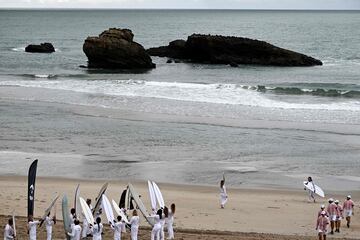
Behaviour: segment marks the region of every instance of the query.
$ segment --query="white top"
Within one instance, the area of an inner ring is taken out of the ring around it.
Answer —
[[[54,221],[48,216],[46,216],[45,220],[45,224],[47,231],[51,230],[53,225],[54,225]]]
[[[174,214],[170,211],[169,210],[168,216],[169,217],[165,219],[167,219],[167,223],[172,224],[174,221]]]
[[[71,237],[71,240],[80,240],[81,236],[81,227],[78,225],[73,225],[72,228],[72,232],[67,234]]]
[[[8,224],[5,226],[4,235],[4,240],[10,240],[14,239],[14,231],[12,227]]]
[[[36,235],[37,225],[41,222],[37,221],[31,221],[28,223],[29,235],[29,239],[32,240],[36,240]]]
[[[227,194],[225,185],[224,183],[223,187],[220,187],[220,194],[226,196]]]
[[[102,234],[103,226],[100,222],[100,224],[94,223],[94,226],[92,228],[93,240],[100,240],[102,239],[102,235],[100,234]]]
[[[111,227],[114,231],[114,239],[116,238],[121,239],[121,233],[124,227],[125,223],[123,222],[118,222],[114,223],[110,225]]]
[[[131,227],[132,229],[134,228],[138,228],[140,223],[140,221],[139,216],[133,216],[130,220]]]

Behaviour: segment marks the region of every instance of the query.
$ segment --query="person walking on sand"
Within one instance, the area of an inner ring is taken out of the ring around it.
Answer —
[[[56,218],[54,215],[53,218],[50,218],[50,212],[49,212],[45,219],[45,224],[46,228],[47,238],[45,239],[50,240],[52,239],[52,231],[53,225],[57,224],[56,223]]]
[[[160,238],[161,224],[160,222],[163,216],[162,214],[162,210],[160,208],[157,212],[157,213],[154,217],[154,219],[155,223],[151,232],[151,240],[156,240],[154,239],[159,240]]]
[[[114,240],[121,240],[121,234],[125,226],[125,224],[126,223],[122,222],[122,217],[120,216],[117,217],[117,221],[116,223],[115,219],[113,223],[109,222],[110,226],[114,232]]]
[[[8,221],[8,222],[5,227],[4,232],[4,240],[11,240],[16,239],[16,238],[13,226],[13,220],[11,217]]]
[[[324,212],[325,210],[325,205],[321,205],[320,211],[318,213],[318,217],[320,217],[320,216],[323,210]],[[327,218],[328,216],[327,211],[326,213]]]
[[[316,229],[318,232],[318,234],[319,240],[326,240],[327,229],[328,227],[329,221],[327,217],[326,216],[326,212],[324,211],[322,211],[320,217],[318,217],[316,225]]]
[[[335,200],[334,202],[336,205],[337,206],[336,211],[337,209],[336,214],[335,231],[336,232],[340,233],[341,220],[343,217],[343,209],[341,205],[339,204],[339,200]]]
[[[99,217],[97,217],[96,220],[96,224],[93,224],[95,225],[91,227],[92,234],[93,236],[93,240],[101,240],[102,238],[103,226],[101,222],[101,218]]]
[[[140,222],[140,220],[136,209],[133,210],[132,218],[130,219],[131,231],[131,240],[137,240],[138,230]]]
[[[175,205],[173,202],[170,207],[170,211],[168,210],[167,216],[166,220],[167,218],[166,226],[167,224],[168,238],[166,239],[174,239],[173,223],[174,223],[175,206]],[[166,208],[164,208],[164,213],[166,218],[166,216],[165,209],[168,209]]]
[[[76,219],[74,222],[74,224],[71,228],[72,232],[68,232],[67,235],[71,237],[69,238],[72,240],[80,240],[81,236],[81,226],[78,224],[80,224],[79,220]]]
[[[31,214],[28,218],[28,228],[29,236],[29,240],[36,240],[37,234],[37,225],[41,222],[38,220],[34,221],[33,217]]]
[[[331,230],[330,234],[334,234],[334,229],[336,220],[337,208],[336,204],[335,204],[333,199],[331,198],[328,200],[329,204],[327,208],[327,212],[330,220]]]
[[[354,203],[351,198],[351,195],[348,195],[346,199],[343,204],[343,208],[345,215],[347,223],[347,227],[349,228],[350,227],[351,217],[353,214],[354,216]]]
[[[220,182],[220,200],[221,208],[224,209],[225,205],[228,200],[228,197],[225,185],[225,175],[223,175],[223,179]]]
[[[315,190],[313,191],[310,190],[310,189],[304,188],[305,191],[307,189],[308,191],[308,201],[310,202],[314,202],[314,203],[316,202],[315,195],[316,190],[315,189],[315,185],[313,181],[311,176],[309,176],[307,180],[307,182],[305,182],[305,185],[310,186]]]

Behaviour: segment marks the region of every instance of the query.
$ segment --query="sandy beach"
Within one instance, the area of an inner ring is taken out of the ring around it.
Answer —
[[[316,236],[315,227],[316,215],[321,203],[325,203],[326,199],[319,199],[317,203],[308,203],[306,194],[301,188],[292,190],[286,189],[238,189],[228,188],[229,201],[225,209],[219,209],[218,188],[214,186],[179,185],[159,183],[167,204],[176,203],[177,207],[175,222],[176,235],[178,239],[307,239],[312,239]],[[76,185],[80,184],[81,196],[94,199],[99,189],[105,181],[97,180],[85,180],[38,177],[36,184],[36,190],[35,213],[36,217],[40,217],[52,198],[57,194],[67,194],[71,203]],[[1,224],[4,225],[8,215],[14,210],[19,217],[18,230],[18,239],[26,239],[25,226],[27,183],[26,177],[10,176],[0,176],[0,182]],[[357,213],[353,218],[353,222],[350,229],[343,227],[341,233],[333,236],[338,238],[359,239],[360,225],[360,218]],[[121,192],[126,186],[126,182],[116,181],[108,181],[109,185],[106,195],[111,199],[118,201]],[[132,182],[141,195],[145,206],[150,207],[146,182]],[[142,218],[141,239],[146,239],[150,237],[150,230]],[[349,192],[331,192],[326,197],[332,197],[342,201]],[[351,192],[356,204],[355,213],[359,212],[359,205],[360,191]],[[55,228],[56,239],[62,239],[63,230],[60,223]],[[57,218],[61,220],[60,200],[57,206]],[[104,227],[107,229],[105,239],[110,239],[111,233],[109,227]],[[45,236],[42,229],[39,234],[41,240]],[[128,234],[125,239],[129,238]]]

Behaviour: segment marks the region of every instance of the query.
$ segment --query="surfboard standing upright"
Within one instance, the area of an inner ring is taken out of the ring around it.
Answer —
[[[101,205],[102,197],[102,196],[105,192],[108,186],[108,183],[105,183],[100,190],[96,199],[95,205],[92,212],[94,216],[95,216],[98,211]]]
[[[67,240],[70,240],[70,236],[66,233],[71,232],[71,228],[69,212],[68,205],[68,200],[66,195],[64,195],[62,201],[62,210],[63,224],[66,237]]]
[[[13,211],[12,214],[13,225],[14,237],[16,237],[16,228],[15,215],[15,211]]]
[[[80,193],[80,184],[78,184],[75,191],[74,202],[74,206],[76,215],[78,219],[80,218],[81,208],[79,201]]]
[[[44,222],[46,217],[51,211],[51,210],[55,204],[57,200],[59,197],[59,195],[57,195],[53,200],[49,206],[44,212],[43,217],[42,215],[42,219],[40,223],[40,227],[42,226],[43,222]]]
[[[34,160],[30,166],[28,174],[28,212],[28,216],[33,216],[34,214],[34,209],[35,191],[35,185],[36,177],[37,167],[38,159]]]

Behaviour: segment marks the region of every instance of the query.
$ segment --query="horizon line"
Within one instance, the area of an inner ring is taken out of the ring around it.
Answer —
[[[232,8],[234,9],[226,8],[125,8],[97,7],[90,7],[86,8],[78,7],[1,7],[0,5],[0,10],[196,10],[215,10],[238,11],[360,11],[360,7],[359,9],[335,9],[301,8],[267,8],[263,9],[259,8]]]

